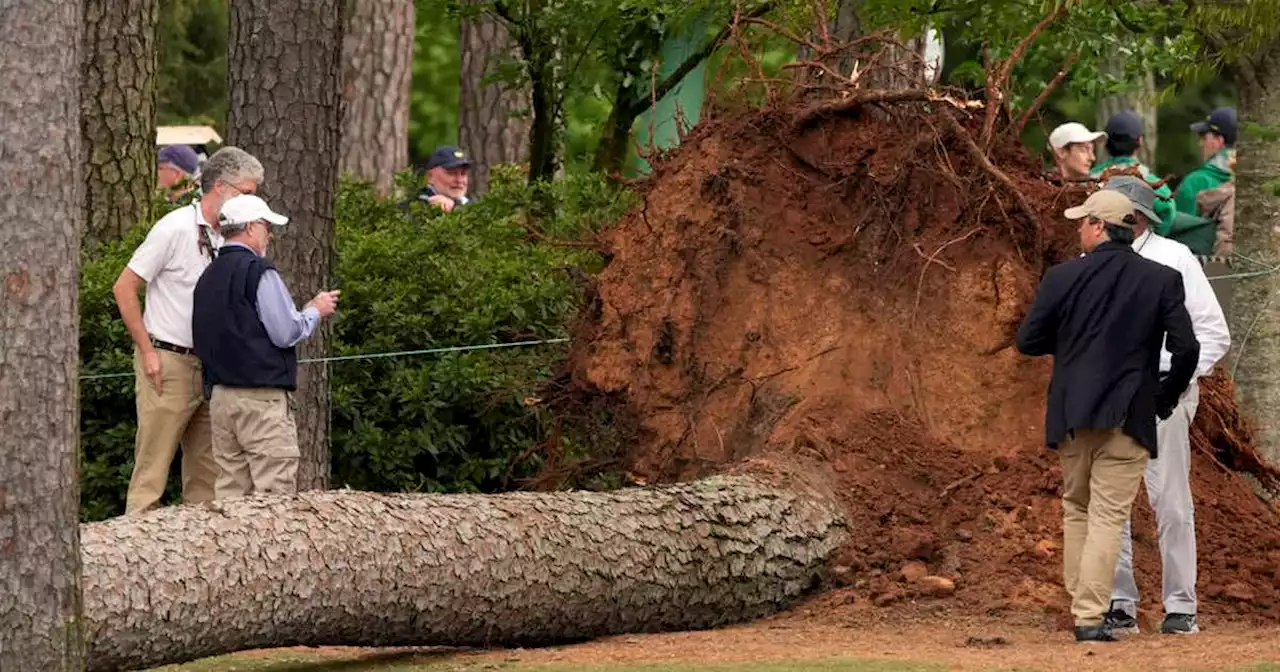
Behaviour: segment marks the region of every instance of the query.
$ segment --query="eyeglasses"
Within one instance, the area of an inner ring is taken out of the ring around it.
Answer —
[[[218,183],[226,185],[236,192],[239,195],[254,195],[256,189],[244,190],[229,182],[220,180],[219,179]]]

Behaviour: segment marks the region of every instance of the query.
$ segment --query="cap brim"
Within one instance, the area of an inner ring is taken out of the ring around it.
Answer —
[[[1082,144],[1093,143],[1100,139],[1106,139],[1107,133],[1103,131],[1099,131],[1078,135],[1071,135],[1061,141],[1061,143],[1053,146],[1060,149],[1068,145],[1075,144]]]
[[[289,221],[289,217],[276,213],[272,212],[263,216],[262,219],[275,226],[285,226]]]
[[[1159,223],[1162,219],[1152,210],[1143,205],[1136,203],[1133,203],[1135,210],[1145,215],[1152,225]]]
[[[1089,215],[1088,209],[1083,206],[1076,206],[1065,210],[1063,214],[1067,218],[1073,220],[1081,219]]]
[[[1212,126],[1207,122],[1197,122],[1190,125],[1190,129],[1194,132],[1202,134],[1210,131]]]

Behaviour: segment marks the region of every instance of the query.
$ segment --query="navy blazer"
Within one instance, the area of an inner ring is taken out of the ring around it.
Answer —
[[[1185,303],[1182,279],[1178,271],[1142,257],[1128,245],[1105,242],[1090,253],[1050,268],[1041,281],[1034,302],[1017,331],[1017,350],[1027,355],[1054,355],[1045,422],[1046,442],[1052,449],[1077,429],[1107,430],[1119,427],[1157,457],[1156,416],[1167,417],[1194,376],[1200,350]],[[1159,364],[1162,342],[1172,355],[1172,366],[1164,381],[1160,379]]]

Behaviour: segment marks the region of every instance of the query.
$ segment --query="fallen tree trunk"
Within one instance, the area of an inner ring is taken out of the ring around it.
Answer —
[[[602,493],[518,493],[502,495],[385,495],[348,491],[308,492],[292,497],[256,497],[172,508],[82,526],[86,635],[90,670],[139,669],[246,649],[298,645],[402,646],[406,645],[521,646],[577,641],[616,633],[700,629],[761,617],[786,607],[815,586],[827,558],[846,538],[846,525],[834,505],[824,497],[766,485],[748,477],[718,477],[686,484]]]

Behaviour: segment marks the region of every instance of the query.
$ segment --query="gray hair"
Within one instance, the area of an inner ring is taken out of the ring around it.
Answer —
[[[250,180],[258,184],[265,180],[265,171],[260,161],[246,151],[233,146],[225,146],[209,157],[202,167],[200,173],[201,190],[205,193],[211,192],[218,182],[232,183]]]
[[[220,218],[220,222],[218,232],[225,238],[229,238],[234,235],[241,233],[246,230],[248,226],[251,222],[232,223]]]

